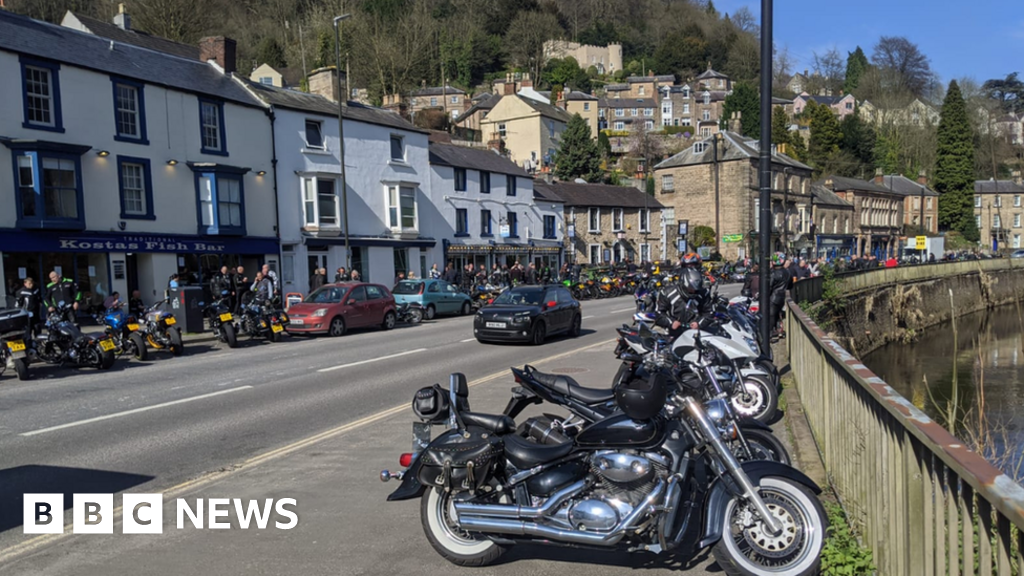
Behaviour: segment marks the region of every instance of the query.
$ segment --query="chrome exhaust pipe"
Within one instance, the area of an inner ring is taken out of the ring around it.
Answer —
[[[665,482],[660,480],[643,502],[639,505],[610,532],[601,533],[555,528],[533,522],[525,522],[521,520],[475,516],[460,516],[458,521],[460,528],[473,532],[503,534],[525,536],[578,544],[600,546],[611,546],[618,543],[638,522],[643,515],[649,512],[650,507],[660,499],[665,490]]]
[[[459,503],[454,504],[456,514],[460,520],[464,514],[473,516],[530,519],[542,518],[553,514],[563,502],[584,490],[588,485],[587,480],[580,480],[558,491],[546,500],[541,507],[523,507],[519,506]]]

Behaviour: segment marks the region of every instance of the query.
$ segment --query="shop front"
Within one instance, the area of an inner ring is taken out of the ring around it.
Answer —
[[[556,276],[561,264],[563,248],[560,243],[553,241],[531,241],[531,260],[535,265],[537,270],[550,269],[552,277]]]
[[[842,235],[818,235],[816,245],[816,256],[829,259],[849,256],[855,252],[856,248],[856,238],[852,236]]]
[[[446,264],[451,263],[456,270],[463,270],[467,264],[473,264],[475,269],[484,268],[490,271],[495,261],[494,252],[495,246],[488,244],[464,244],[451,242],[443,239],[444,255],[444,265],[438,264],[439,269],[443,271]]]

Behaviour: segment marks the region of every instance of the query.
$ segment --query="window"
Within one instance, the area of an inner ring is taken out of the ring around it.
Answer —
[[[518,229],[517,214],[514,212],[508,212],[507,218],[509,227],[510,237],[515,238],[519,238]]]
[[[920,198],[918,197],[914,197],[913,200],[913,209],[919,209],[920,207]]]
[[[449,112],[453,120],[457,119],[459,116],[459,110],[453,110]]]
[[[544,227],[544,233],[543,237],[547,239],[555,239],[556,235],[555,216],[551,215],[546,215],[543,217]]]
[[[621,108],[616,108],[615,111],[615,116],[618,117],[624,117],[625,115],[625,109]]]
[[[683,106],[683,114],[690,114],[690,105],[689,103],[685,103]]]
[[[635,117],[638,115],[638,109],[636,108],[631,108],[630,112],[630,116]]]
[[[584,102],[583,105],[583,110],[585,111],[589,111],[590,109],[590,103],[588,102]]]
[[[204,234],[245,234],[243,180],[244,170],[221,170],[196,173],[199,216],[199,233]]]
[[[455,191],[461,192],[465,192],[467,189],[467,177],[465,168],[460,168],[456,167],[454,170],[454,187]]]
[[[549,134],[549,138],[554,138],[555,134],[555,125],[554,121],[550,120],[548,122]]]
[[[33,151],[16,152],[18,195],[18,227],[80,229],[84,228],[79,154],[46,154]]]
[[[490,173],[482,171],[480,173],[480,193],[484,194],[488,194],[491,192]]]
[[[322,122],[311,120],[305,120],[305,140],[308,148],[317,149],[326,149],[322,131]]]
[[[847,217],[848,218],[844,218],[844,234],[849,234],[849,229],[850,219]]]
[[[390,148],[391,160],[401,162],[405,160],[403,144],[403,137],[398,135],[390,135]]]
[[[981,208],[982,206],[982,199],[980,195],[976,195],[975,198],[975,202],[974,204],[975,208]]]
[[[614,232],[623,230],[624,209],[620,208],[612,208],[612,228]]]
[[[614,130],[620,131],[624,130],[624,122],[620,121],[616,121],[614,124]]]
[[[710,127],[702,127],[701,130],[701,136],[707,138],[705,137],[710,137],[712,128]]]
[[[455,236],[468,236],[468,209],[458,208],[456,211],[456,225]]]
[[[431,97],[430,100],[430,105],[431,107],[435,107],[438,105],[438,101],[436,97]]]
[[[517,191],[516,188],[516,177],[512,175],[507,175],[506,178],[507,196],[516,196]]]
[[[491,210],[481,210],[481,226],[480,235],[485,237],[493,235],[492,232]]]
[[[980,215],[975,215],[976,227],[980,229],[981,229],[981,224],[982,224]]]
[[[690,97],[690,90],[688,87],[684,87],[683,92],[683,96],[681,96],[685,99],[689,99]]]
[[[405,248],[393,248],[394,276],[397,277],[399,273],[405,273],[410,269],[409,264],[409,251]]]
[[[853,108],[853,103],[849,102],[846,102],[845,105],[845,109],[848,110],[852,110]]]
[[[309,228],[316,227],[339,227],[339,220],[338,198],[335,190],[335,179],[321,176],[308,176],[302,178],[304,218],[305,226]]]
[[[153,215],[152,184],[150,170],[150,163],[148,159],[119,156],[117,158],[119,180],[121,219],[155,219]]]
[[[1013,227],[1016,228],[1020,228],[1021,226],[1021,215],[1020,213],[1016,213],[1013,217]]]
[[[1020,248],[1021,244],[1021,235],[1019,234],[1014,234],[1013,239],[1013,243],[1012,247],[1015,248]]]
[[[112,79],[115,117],[115,140],[134,142],[142,144],[148,144],[146,132],[143,84],[119,79]]]
[[[640,232],[645,233],[650,231],[650,211],[647,209],[639,209],[638,214],[638,228]]]
[[[600,208],[590,207],[592,208],[588,208],[588,216],[589,232],[595,233],[600,231]]]
[[[672,110],[671,103],[670,101],[667,101],[663,103],[662,108],[662,114],[665,115],[670,115]]]
[[[993,218],[993,228],[1001,228],[1001,219],[1000,215],[994,213]]]
[[[645,86],[642,85],[638,87],[638,95],[643,96],[645,95]]]
[[[259,79],[259,83],[265,85],[273,85],[273,78],[268,76],[261,76]]]
[[[499,123],[498,126],[498,133],[500,138],[505,138],[507,134],[506,125],[505,123]]]
[[[932,216],[926,216],[926,229],[928,230],[932,230],[932,220],[933,220]]]
[[[654,114],[654,109],[652,108],[645,108],[644,111],[644,116],[647,117],[652,117]]]
[[[649,120],[645,121],[644,125],[647,130],[650,130],[654,128],[654,124],[652,120]]]
[[[693,147],[693,152],[696,154],[700,154],[704,152],[706,148],[706,142],[696,142]]]
[[[688,118],[683,118],[681,121],[681,125],[684,126],[691,126],[691,119],[687,117]]]
[[[710,104],[710,93],[706,91],[703,95],[703,104],[707,105]]]
[[[27,57],[22,57],[20,61],[21,65],[24,115],[23,128],[29,128],[63,132],[59,79],[59,65],[45,61]]]
[[[600,118],[604,118],[605,116],[605,110],[604,108],[600,108],[599,107],[598,112]]]
[[[710,119],[710,111],[708,110],[703,110],[702,117],[703,121],[709,121]]]
[[[453,96],[450,99],[451,104],[458,104],[459,100],[457,95]]]
[[[417,227],[416,195],[415,188],[409,186],[389,185],[388,190],[388,226],[394,231],[415,231]]]
[[[1014,195],[1013,206],[1016,207],[1020,207],[1021,205],[1021,196],[1019,195]]]
[[[926,200],[926,209],[931,210],[932,208],[932,204],[933,200],[932,197],[927,197]],[[1019,202],[1015,205],[1020,206]]]
[[[650,244],[640,244],[640,262],[649,262],[651,258],[650,257]]]
[[[600,263],[600,246],[596,244],[591,244],[588,246],[589,252],[589,263],[593,264]]]
[[[201,143],[201,153],[227,156],[223,108],[223,102],[200,99]]]
[[[1001,207],[1002,203],[1001,202],[1001,196],[997,195],[996,197],[995,195],[994,206],[997,207]]]

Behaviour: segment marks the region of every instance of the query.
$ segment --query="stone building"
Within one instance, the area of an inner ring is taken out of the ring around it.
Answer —
[[[904,232],[907,236],[916,235],[922,231],[926,234],[938,235],[938,193],[927,187],[927,178],[923,170],[916,181],[911,180],[901,175],[876,175],[876,183],[880,183],[887,188],[904,196]]]
[[[470,108],[470,100],[463,90],[450,86],[430,87],[424,86],[411,93],[409,112],[414,116],[419,112],[432,109],[443,110],[453,121]]]
[[[622,69],[622,44],[610,44],[605,47],[581,44],[575,42],[560,40],[549,40],[544,43],[543,50],[545,61],[556,58],[562,59],[570,56],[574,58],[582,69],[586,70],[593,65],[599,74],[609,74]]]
[[[842,198],[823,186],[815,184],[810,187],[813,197],[813,219],[812,234],[815,244],[815,255],[821,257],[849,256],[856,247],[856,241],[853,204]]]
[[[873,255],[881,259],[898,253],[904,220],[904,196],[874,182],[837,176],[829,176],[818,182],[841,198],[853,204],[857,239],[854,253],[862,256]]]
[[[983,246],[995,250],[1002,248],[1021,248],[1022,221],[1024,190],[1020,171],[1014,171],[1012,180],[984,180],[975,182],[974,213]]]
[[[643,124],[650,130],[655,129],[657,121],[656,113],[658,104],[657,100],[652,97],[646,98],[602,98],[598,103],[602,129],[608,129],[619,132],[624,131],[632,131],[636,125]]]
[[[586,93],[577,91],[565,91],[557,98],[557,106],[566,110],[570,115],[579,114],[587,123],[591,130],[591,137],[596,139],[598,134],[599,126],[599,98]]]
[[[556,182],[549,183],[538,179],[533,186],[539,198],[564,202],[567,261],[588,264],[621,263],[627,258],[636,262],[647,261],[665,257],[663,240],[664,232],[661,221],[662,203],[635,188],[599,184]]]
[[[657,199],[673,209],[677,222],[688,221],[690,231],[697,225],[708,226],[715,230],[719,240],[717,248],[725,258],[734,260],[742,255],[756,253],[759,201],[758,174],[759,154],[757,142],[732,131],[725,131],[697,142],[691,147],[657,164],[654,173]],[[773,215],[772,250],[797,250],[810,246],[811,168],[773,150],[772,159],[772,211]]]

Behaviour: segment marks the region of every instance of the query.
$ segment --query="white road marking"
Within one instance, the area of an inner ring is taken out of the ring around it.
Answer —
[[[589,316],[584,316],[580,319],[587,319],[595,317],[592,315],[587,315]]]
[[[612,310],[608,313],[611,314],[618,313],[628,311],[633,311],[637,308],[634,306],[632,307],[619,309],[615,310]]]
[[[476,340],[476,338],[467,338],[469,339],[461,340],[460,343],[466,343],[471,342]]]
[[[179,404],[185,403],[253,388],[252,386],[247,385],[239,387],[182,399],[116,413],[60,425],[28,432],[20,434],[20,436],[32,436],[77,426],[130,415]]]
[[[317,370],[319,372],[327,372],[354,366],[385,360],[421,352],[426,351],[426,348],[420,348],[390,355],[380,357],[372,359],[365,360]]]

